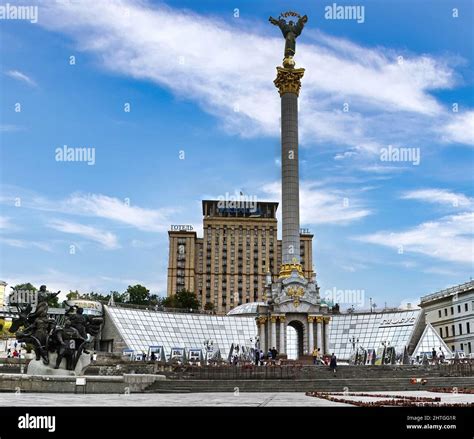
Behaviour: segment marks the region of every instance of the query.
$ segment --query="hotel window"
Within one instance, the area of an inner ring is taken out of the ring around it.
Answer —
[[[468,321],[466,324],[466,330],[469,335],[470,332],[470,324]]]
[[[442,338],[443,336],[443,332],[442,328],[439,329],[440,335]]]
[[[439,317],[440,319],[442,316],[441,311],[441,310],[438,311]]]
[[[444,312],[445,310],[445,316],[449,315],[448,314],[447,308],[445,308]]]
[[[459,324],[459,335],[462,335],[462,324]]]
[[[452,336],[455,336],[455,326],[453,325],[451,326],[452,332]]]
[[[458,313],[461,313],[461,305],[458,305]]]
[[[468,303],[465,303],[465,310],[467,313],[468,309]]]
[[[450,312],[452,316],[454,313],[454,308],[452,307],[450,307]]]

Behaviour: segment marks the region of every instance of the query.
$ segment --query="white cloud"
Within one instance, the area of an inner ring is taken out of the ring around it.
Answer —
[[[0,216],[0,230],[5,229],[9,229],[13,227],[12,222],[11,224],[10,218],[4,216]]]
[[[30,241],[26,240],[9,238],[5,238],[1,237],[0,242],[12,247],[21,248],[37,248],[46,251],[51,252],[52,250],[51,246],[47,243],[35,241]]]
[[[467,111],[452,117],[444,127],[443,125],[441,132],[445,141],[470,145],[474,145],[474,111]]]
[[[164,209],[156,210],[143,208],[126,203],[119,199],[99,194],[74,194],[63,202],[61,208],[66,212],[103,218],[123,223],[137,228],[144,231],[161,232],[166,231],[169,227],[171,221],[169,216],[177,210],[173,209]]]
[[[35,81],[25,74],[17,70],[10,70],[4,73],[6,74],[6,75],[16,80],[23,82],[32,87],[36,87],[37,85]]]
[[[213,17],[203,16],[187,11],[123,0],[108,2],[84,1],[71,3],[51,2],[42,5],[42,24],[49,29],[62,32],[72,37],[80,50],[91,52],[100,58],[105,68],[113,72],[156,83],[177,95],[198,102],[204,110],[220,118],[225,128],[243,136],[278,135],[279,97],[272,83],[275,73],[275,66],[281,62],[284,41],[275,29],[271,32],[267,23],[255,24],[240,18],[231,24]],[[397,62],[400,51],[383,48],[366,48],[342,39],[330,37],[310,29],[315,25],[310,21],[305,32],[306,37],[298,40],[297,63],[306,68],[300,102],[302,143],[333,141],[372,153],[379,151],[379,144],[389,142],[385,137],[403,132],[405,124],[394,113],[405,114],[415,129],[405,134],[408,139],[421,132],[420,124],[427,119],[444,117],[441,106],[428,91],[454,87],[455,77],[452,68],[442,59],[405,53],[403,63]],[[350,112],[341,112],[343,102],[350,103]],[[390,123],[379,120],[379,115],[385,111]]]
[[[117,238],[114,234],[95,227],[90,226],[77,223],[60,220],[54,220],[47,225],[51,228],[65,233],[77,235],[91,240],[97,242],[107,249],[115,249],[119,247]]]
[[[300,189],[300,223],[303,225],[326,224],[335,224],[344,225],[363,218],[371,214],[371,210],[363,206],[361,201],[351,192],[347,193],[326,187],[321,187],[319,182],[302,182]],[[262,190],[271,200],[280,201],[281,197],[281,184],[278,182],[263,185]],[[281,206],[278,212],[281,214]]]
[[[403,199],[415,200],[419,201],[432,203],[452,206],[453,207],[467,207],[472,205],[472,199],[461,193],[455,193],[445,189],[429,188],[431,189],[422,189],[405,192],[401,197]]]
[[[474,253],[473,244],[474,218],[474,214],[466,212],[456,215],[446,216],[436,221],[426,222],[404,231],[398,232],[394,232],[384,231],[357,237],[354,239],[365,242],[389,247],[397,250],[401,248],[405,252],[412,252],[421,254],[445,261],[472,265]]]
[[[75,193],[64,199],[60,200],[55,200],[49,199],[43,196],[16,188],[12,188],[9,192],[15,192],[15,197],[11,196],[4,196],[0,197],[0,203],[13,203],[16,198],[21,198],[22,207],[39,210],[74,215],[78,215],[105,219],[128,225],[143,231],[154,232],[165,232],[169,227],[172,222],[172,217],[180,210],[176,208],[149,209],[140,207],[114,197],[101,194],[91,194]]]

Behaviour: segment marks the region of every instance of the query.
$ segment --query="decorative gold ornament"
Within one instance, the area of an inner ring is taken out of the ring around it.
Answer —
[[[281,96],[286,93],[295,93],[298,97],[301,86],[301,78],[303,77],[305,70],[304,68],[295,69],[293,63],[293,67],[277,67],[277,77],[274,81],[275,86],[277,87]],[[290,61],[285,58],[284,63],[288,64]]]
[[[289,297],[293,298],[293,304],[295,308],[299,307],[300,303],[300,299],[304,296],[304,288],[302,287],[291,287],[287,289],[286,293]]]
[[[293,69],[295,66],[295,62],[293,58],[293,57],[290,56],[283,59],[283,67],[289,69]]]
[[[325,324],[328,324],[330,322],[330,318],[331,317],[327,316],[323,318]]]
[[[323,323],[324,319],[322,316],[317,316],[316,318],[316,322],[319,323]]]
[[[286,321],[286,317],[284,315],[280,315],[282,316],[279,316],[280,323],[284,323]]]
[[[294,262],[287,264],[282,264],[280,269],[279,278],[281,279],[290,277],[294,269],[298,272],[298,275],[304,278],[303,266],[300,263]]]
[[[271,323],[276,323],[278,316],[271,316]]]
[[[308,321],[309,323],[313,323],[316,317],[314,316],[308,316]]]

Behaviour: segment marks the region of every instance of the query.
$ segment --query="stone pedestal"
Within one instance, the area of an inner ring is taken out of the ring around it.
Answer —
[[[57,355],[56,353],[49,353],[50,364],[45,366],[42,360],[31,360],[27,368],[27,375],[44,375],[67,376],[74,376],[83,375],[85,370],[91,363],[90,354],[82,353],[79,359],[75,369],[72,371],[66,369],[66,359],[63,359],[58,370],[54,368],[56,363]]]

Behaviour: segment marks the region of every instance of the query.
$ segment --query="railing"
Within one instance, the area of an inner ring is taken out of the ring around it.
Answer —
[[[249,364],[240,366],[219,366],[215,367],[209,366],[187,366],[174,370],[174,374],[168,378],[175,379],[216,380],[248,380],[269,379],[284,380],[299,379],[301,376],[302,366],[297,364],[289,366],[285,365],[253,366]]]
[[[108,301],[102,301],[103,304],[114,307],[120,307],[124,308],[145,310],[155,312],[183,313],[203,314],[208,315],[217,315],[216,311],[210,311],[197,309],[177,308],[173,308],[158,306],[146,305],[142,305],[127,303],[119,303],[117,302],[112,305],[108,305]]]
[[[465,283],[452,287],[421,297],[421,303],[435,299],[444,297],[448,296],[452,294],[459,293],[467,290],[474,289],[474,281],[470,281]]]
[[[443,375],[454,376],[474,376],[474,359],[460,359],[458,360],[453,360],[448,364],[440,364],[439,370]]]

